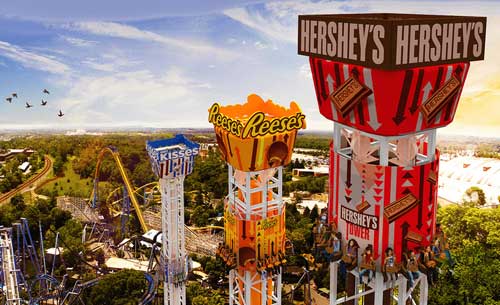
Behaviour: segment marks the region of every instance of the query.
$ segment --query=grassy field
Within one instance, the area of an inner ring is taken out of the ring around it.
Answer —
[[[75,173],[72,166],[73,157],[65,164],[64,177],[58,178],[48,183],[40,189],[44,191],[52,192],[55,188],[57,190],[58,196],[66,195],[70,196],[85,197],[90,197],[93,185],[92,179],[88,178],[84,179],[81,179],[78,174]]]

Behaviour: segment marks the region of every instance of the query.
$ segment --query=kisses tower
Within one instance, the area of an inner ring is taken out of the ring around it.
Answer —
[[[192,142],[182,135],[176,135],[174,138],[147,142],[147,149],[154,173],[159,179],[162,207],[161,206],[162,222],[162,265],[164,272],[164,305],[186,305],[186,283],[188,270],[187,257],[185,247],[184,220],[184,178],[193,171],[195,157],[199,152],[199,144]]]

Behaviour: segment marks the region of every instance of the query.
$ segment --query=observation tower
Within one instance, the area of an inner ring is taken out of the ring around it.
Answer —
[[[193,169],[195,156],[199,153],[199,144],[190,141],[183,135],[176,135],[174,138],[147,142],[147,151],[149,155],[153,170],[159,181],[161,195],[162,233],[162,265],[164,272],[164,305],[182,305],[186,304],[186,282],[188,270],[187,258],[185,247],[184,218],[184,187],[183,185],[185,176],[191,173]]]
[[[216,103],[209,109],[209,122],[213,124],[220,153],[228,165],[228,194],[225,204],[225,233],[224,244],[219,245],[218,254],[231,269],[229,276],[229,304],[248,305],[281,304],[281,289],[282,266],[285,262],[285,204],[282,199],[283,167],[289,164],[298,129],[305,128],[305,117],[296,103],[291,101],[289,109],[275,104],[271,100],[265,101],[256,95],[249,95],[246,103],[222,107]]]

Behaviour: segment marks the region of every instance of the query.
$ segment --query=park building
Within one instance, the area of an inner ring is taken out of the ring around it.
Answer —
[[[22,149],[18,149],[0,150],[0,163],[6,162],[17,155],[21,155],[22,154],[28,156],[32,155],[34,152],[34,150],[26,148]]]
[[[30,162],[26,161],[24,162],[20,165],[19,164],[18,169],[20,169],[23,173],[24,174],[30,173],[29,172],[31,168]]]
[[[329,171],[328,167],[324,166],[322,167],[304,168],[305,169],[299,168],[294,168],[292,172],[292,174],[295,181],[299,178],[306,177],[315,177],[328,176],[329,172]]]

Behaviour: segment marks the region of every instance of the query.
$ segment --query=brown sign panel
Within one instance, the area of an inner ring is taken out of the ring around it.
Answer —
[[[417,232],[409,231],[405,237],[405,240],[413,242],[419,244],[422,242],[423,238],[420,234],[416,233]]]
[[[431,170],[429,173],[429,176],[427,177],[427,181],[433,184],[436,184],[437,180],[437,176],[435,171]]]
[[[440,88],[426,101],[419,107],[427,122],[431,121],[444,106],[451,101],[451,100],[459,90],[461,86],[460,80],[454,76],[450,76],[452,77]]]
[[[413,194],[410,193],[405,196],[385,207],[384,211],[384,215],[388,220],[388,222],[391,222],[403,215],[417,205],[419,201]]]
[[[484,59],[486,24],[486,17],[397,14],[335,14],[331,15],[299,15],[298,26],[298,53],[302,55],[317,57],[374,68],[392,70],[440,64],[471,61]]]
[[[363,213],[365,211],[371,206],[367,201],[364,201],[360,203],[361,204],[356,205],[356,209],[359,213]]]
[[[350,77],[336,90],[332,93],[330,97],[336,109],[344,116],[359,102],[365,97],[371,94],[372,90],[360,83],[356,78]]]

